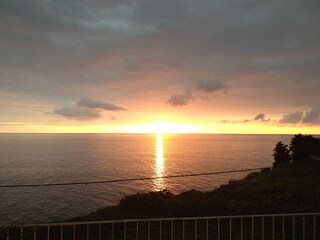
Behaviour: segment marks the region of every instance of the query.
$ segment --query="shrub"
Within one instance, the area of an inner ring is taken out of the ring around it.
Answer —
[[[313,154],[315,154],[320,143],[320,139],[314,137],[310,135],[306,135],[298,134],[293,137],[291,141],[290,146],[291,156],[293,161],[310,161]]]
[[[276,167],[282,164],[290,162],[290,156],[288,146],[284,144],[281,141],[277,143],[273,151],[274,160],[273,167]]]

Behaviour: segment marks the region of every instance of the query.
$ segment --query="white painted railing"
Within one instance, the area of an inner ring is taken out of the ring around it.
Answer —
[[[174,240],[208,240],[215,239],[222,240],[226,239],[231,240],[240,239],[238,240],[254,239],[265,240],[270,239],[274,240],[279,239],[285,240],[289,239],[296,240],[320,239],[320,213],[297,213],[293,214],[277,214],[224,216],[202,217],[167,218],[147,219],[138,219],[103,221],[75,222],[52,223],[40,224],[29,224],[14,226],[5,230],[1,235],[1,240],[87,240],[102,240],[106,239],[115,240],[163,240],[167,239]]]

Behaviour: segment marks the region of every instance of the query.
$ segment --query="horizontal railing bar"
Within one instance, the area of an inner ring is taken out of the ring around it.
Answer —
[[[247,218],[276,217],[299,216],[316,216],[320,215],[320,211],[315,213],[298,213],[276,214],[272,214],[250,215],[241,215],[221,216],[217,216],[195,217],[183,217],[165,218],[161,218],[139,219],[132,219],[112,220],[96,221],[74,222],[65,222],[49,223],[29,224],[17,225],[20,227],[31,227],[35,226],[39,227],[50,226],[62,226],[60,225],[66,226],[79,225],[96,224],[100,224],[121,223],[146,222],[151,221],[149,222],[162,221],[171,221],[194,220],[204,220],[209,219],[207,220],[222,219]]]

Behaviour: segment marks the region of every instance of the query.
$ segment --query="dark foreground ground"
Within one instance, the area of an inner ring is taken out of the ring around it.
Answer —
[[[212,191],[207,192],[203,192],[192,190],[175,195],[166,190],[141,194],[130,195],[120,200],[117,206],[108,206],[91,213],[71,219],[70,221],[102,220],[115,219],[145,218],[174,217],[208,216],[225,215],[279,213],[316,212],[320,211],[320,162],[310,162],[306,163],[293,163],[272,169],[265,169],[260,172],[252,173],[240,180],[230,182]]]
[[[192,190],[176,195],[172,194],[168,191],[154,192],[131,195],[124,198],[115,206],[108,206],[86,215],[77,217],[68,221],[92,221],[118,219],[207,216],[239,215],[278,213],[295,213],[320,212],[320,162],[309,162],[307,163],[291,163],[272,169],[266,169],[260,172],[252,173],[242,180],[232,181],[210,192],[203,192]],[[41,239],[88,240],[110,239],[129,240],[134,239],[147,240],[178,239],[176,240],[233,239],[256,239],[320,239],[320,234],[315,234],[315,230],[320,231],[320,217],[309,216],[301,217],[277,217],[255,218],[253,227],[251,218],[243,218],[243,229],[239,218],[232,219],[232,228],[229,219],[222,219],[219,223],[217,219],[205,220],[192,220],[160,221],[156,221],[149,223],[145,221],[141,221],[138,228],[137,222],[127,223],[120,222],[113,225],[109,223],[84,225],[79,225],[75,228],[71,225],[62,228],[59,224],[50,228],[50,233],[46,226],[34,228],[33,226],[23,228],[23,240]],[[11,240],[21,240],[21,227],[12,226],[9,230],[0,226],[0,240],[6,240],[8,232]],[[232,229],[232,238],[230,233]]]

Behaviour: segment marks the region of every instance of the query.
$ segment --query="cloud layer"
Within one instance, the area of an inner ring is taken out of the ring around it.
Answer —
[[[125,111],[124,107],[105,102],[105,96],[111,96],[112,102],[119,102],[129,109],[150,112],[150,104],[161,107],[164,112],[172,106],[184,106],[191,103],[205,105],[207,109],[213,109],[216,113],[227,111],[233,113],[236,105],[239,110],[234,116],[235,119],[242,119],[249,114],[275,108],[274,112],[270,111],[268,115],[288,112],[292,109],[301,109],[306,114],[294,113],[287,114],[279,121],[283,124],[297,123],[312,124],[319,122],[319,112],[315,107],[320,103],[320,54],[320,0],[311,0],[255,1],[251,0],[235,1],[216,0],[190,1],[170,0],[152,1],[148,0],[100,1],[90,2],[83,0],[49,1],[35,0],[3,0],[0,4],[0,27],[1,31],[0,44],[0,121],[21,122],[54,122],[56,119],[49,115],[43,116],[43,112],[49,112],[57,106],[65,106],[56,109],[55,113],[68,117],[87,116],[93,118],[106,111]],[[68,105],[80,96],[88,96],[72,107]],[[131,118],[139,118],[137,111],[133,111]],[[180,91],[187,88],[192,89],[190,94]],[[228,90],[228,94],[221,95],[215,93]],[[201,117],[206,118],[208,113],[202,113]],[[25,107],[26,102],[30,103],[30,108]],[[212,100],[214,94],[218,101]],[[256,121],[264,121],[269,119],[259,119]],[[305,109],[313,109],[306,113]],[[206,100],[198,101],[200,97]]]

